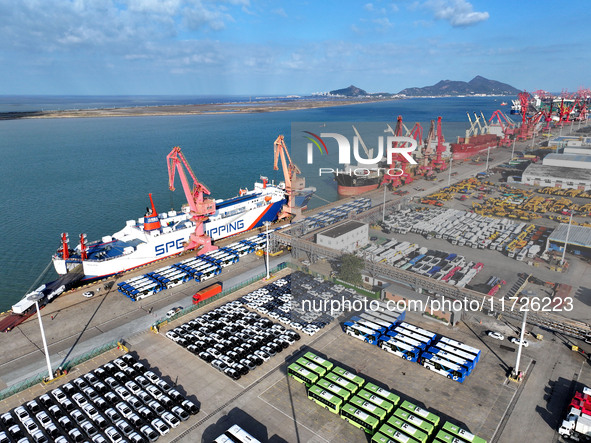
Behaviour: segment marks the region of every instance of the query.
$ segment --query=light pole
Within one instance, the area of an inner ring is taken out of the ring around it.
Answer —
[[[266,221],[268,222],[264,222],[264,223],[266,227],[266,264],[267,272],[266,279],[270,278],[269,257],[270,252],[269,241],[269,228],[270,222]]]
[[[511,156],[511,160],[513,160],[514,156],[515,145],[516,143],[516,138],[514,138],[513,141],[512,152]]]
[[[535,142],[536,133],[534,132],[533,134],[531,148],[529,149],[533,150]]]
[[[383,186],[384,190],[383,195],[383,207],[382,222],[385,223],[385,213],[386,195],[386,188],[387,186],[385,181],[384,180]]]
[[[522,348],[524,340],[524,336],[527,316],[528,311],[527,308],[524,312],[522,324],[521,329],[520,338],[517,355],[515,368],[513,376],[516,378],[519,377],[519,368]],[[524,291],[524,294],[528,296],[533,295],[528,291]]]
[[[487,154],[486,167],[485,172],[488,172],[488,168],[489,162],[490,151],[491,147],[489,146],[487,150]]]
[[[451,173],[453,158],[453,156],[450,157],[449,165],[448,182],[448,187],[450,186],[451,180]]]
[[[53,380],[53,374],[50,361],[49,354],[41,318],[40,308],[38,302],[38,301],[44,297],[41,293],[34,293],[28,297],[29,300],[35,302],[40,328],[43,345],[45,354],[48,372],[49,380]]]
[[[570,215],[569,222],[567,230],[565,242],[564,244],[562,257],[561,262],[561,266],[564,265],[566,250],[568,242],[572,220],[573,212],[571,211]]]

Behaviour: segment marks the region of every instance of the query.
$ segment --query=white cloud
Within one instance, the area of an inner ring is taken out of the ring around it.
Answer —
[[[279,8],[272,11],[273,13],[282,17],[288,18],[287,14],[283,8]]]
[[[78,0],[71,1],[55,0],[26,0],[15,2],[11,0],[0,0],[0,52],[10,49],[30,52],[32,54],[57,51],[94,50],[104,53],[131,53],[152,43],[160,43],[177,36],[197,32],[213,32],[221,30],[234,21],[233,13],[250,5],[248,0],[213,1],[201,0]]]
[[[390,28],[393,26],[389,19],[386,17],[381,17],[383,18],[374,19],[373,22],[380,27],[381,30],[385,30]]]
[[[428,0],[422,5],[433,12],[436,19],[445,20],[455,27],[461,27],[470,26],[486,20],[490,17],[488,12],[475,12],[471,3],[465,0]]]

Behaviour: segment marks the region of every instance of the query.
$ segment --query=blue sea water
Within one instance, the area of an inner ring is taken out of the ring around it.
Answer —
[[[240,187],[250,187],[262,174],[276,181],[282,180],[282,172],[273,170],[273,142],[281,133],[289,145],[291,122],[388,121],[394,126],[399,114],[410,128],[416,120],[422,123],[426,137],[430,120],[442,115],[444,136],[451,142],[468,127],[466,112],[483,112],[487,119],[503,100],[499,97],[471,97],[467,98],[422,98],[295,111],[246,114],[103,118],[25,119],[0,121],[0,177],[3,193],[0,205],[3,222],[0,258],[0,311],[6,310],[26,293],[49,263],[58,246],[61,232],[69,232],[71,247],[76,246],[79,233],[86,233],[90,241],[120,230],[127,220],[142,217],[148,203],[148,193],[152,193],[157,210],[179,209],[185,200],[178,178],[175,193],[169,191],[166,156],[174,146],[180,146],[199,180],[209,188],[214,198],[226,198],[236,195]],[[79,109],[97,107],[172,104],[196,103],[196,97],[50,97],[0,97],[0,112],[48,109]],[[312,198],[311,208],[336,199],[336,183],[329,178],[319,177],[311,166],[298,163],[309,185],[317,187],[319,198]],[[199,97],[204,102],[226,101],[218,97]],[[225,97],[227,101],[251,100],[245,97]],[[41,283],[50,280],[56,274],[49,274]]]

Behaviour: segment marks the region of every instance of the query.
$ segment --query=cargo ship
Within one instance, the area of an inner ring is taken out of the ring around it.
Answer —
[[[510,114],[521,114],[522,109],[521,104],[519,100],[512,100],[512,106],[510,112]]]
[[[189,237],[195,230],[195,224],[191,219],[188,207],[184,207],[180,212],[173,211],[157,214],[153,204],[144,217],[137,220],[128,220],[123,229],[98,241],[87,243],[84,233],[80,237],[80,243],[73,250],[68,247],[67,234],[62,234],[62,244],[52,259],[57,274],[63,275],[82,265],[83,280],[88,281],[120,273],[182,252]],[[283,183],[276,185],[268,183],[266,178],[261,177],[262,182],[256,182],[253,190],[241,189],[239,195],[225,200],[215,200],[216,210],[204,223],[205,231],[213,241],[241,233],[261,226],[266,222],[276,221],[279,213],[286,202],[285,188]]]
[[[494,134],[481,134],[465,138],[463,137],[458,137],[458,142],[450,144],[453,157],[453,160],[460,160],[465,159],[486,151],[490,148],[497,148],[500,138]]]
[[[377,189],[383,180],[384,172],[389,168],[385,160],[376,165],[368,167],[363,165],[351,166],[353,165],[346,165],[345,168],[334,173],[334,178],[337,183],[337,191],[339,196],[355,196]]]

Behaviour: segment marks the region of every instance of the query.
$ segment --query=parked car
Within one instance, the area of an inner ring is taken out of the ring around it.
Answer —
[[[157,432],[151,427],[147,425],[145,425],[140,428],[140,432],[151,442],[158,440],[159,436]]]
[[[182,408],[186,411],[187,411],[193,415],[197,414],[200,410],[198,406],[196,405],[191,401],[187,399],[181,402],[181,404]]]
[[[519,339],[515,337],[511,337],[510,340],[511,343],[518,344],[520,343],[520,341]],[[527,347],[529,346],[529,342],[528,341],[524,339],[521,344],[525,347]]]
[[[495,331],[489,331],[488,330],[487,335],[498,340],[504,340],[504,336],[500,333]]]
[[[150,423],[153,428],[163,436],[169,432],[170,431],[170,427],[164,423],[161,419],[157,418],[153,420]]]
[[[179,312],[183,310],[183,307],[181,306],[176,306],[178,307],[174,307],[168,311],[167,310],[166,317],[169,318],[170,318],[177,314]]]

